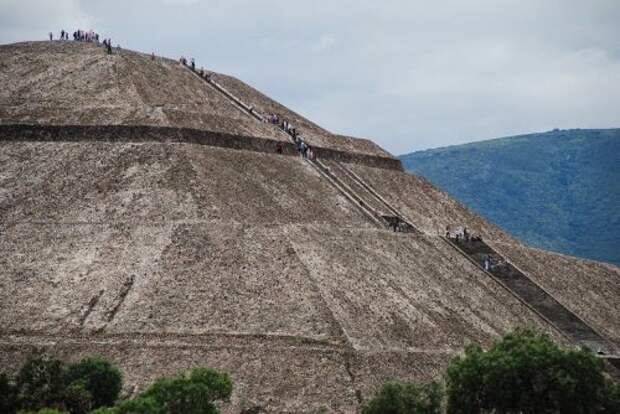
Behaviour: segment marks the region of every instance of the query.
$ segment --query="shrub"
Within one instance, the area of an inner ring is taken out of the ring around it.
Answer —
[[[471,346],[466,349],[464,356],[454,360],[448,368],[447,377],[448,414],[491,412],[552,413],[586,413],[599,412],[605,403],[606,381],[602,371],[603,363],[588,350],[563,350],[553,343],[549,337],[525,330],[519,330],[506,336],[485,352],[478,346]]]
[[[152,398],[144,397],[140,397],[135,399],[122,402],[118,407],[114,414],[157,414],[163,412],[156,402]]]
[[[90,412],[90,414],[118,414],[117,408],[115,407],[101,407]]]
[[[16,412],[18,407],[17,394],[17,390],[15,385],[11,383],[10,379],[5,373],[0,373],[0,413],[12,414]]]
[[[145,397],[139,397],[137,398],[120,402],[117,406],[112,408],[108,407],[100,408],[90,413],[91,414],[158,414],[162,412],[160,408],[153,399]]]
[[[609,414],[615,414],[620,413],[620,384],[608,381],[604,393],[602,413]]]
[[[65,383],[70,384],[78,382],[82,385],[83,389],[91,395],[92,399],[92,408],[97,408],[107,406],[113,406],[118,397],[122,387],[122,375],[119,369],[106,360],[98,358],[86,358],[77,363],[67,365],[65,373]]]
[[[17,388],[20,408],[28,410],[35,410],[48,407],[62,407],[64,394],[63,363],[57,359],[47,358],[35,358],[27,361],[20,370],[17,376]]]
[[[72,414],[87,414],[91,410],[93,403],[93,399],[91,393],[86,389],[86,385],[81,381],[75,381],[66,388],[64,396],[64,404],[66,409]]]
[[[138,400],[145,399],[151,400],[157,405],[159,413],[166,414],[182,413],[193,414],[210,414],[219,412],[215,404],[218,401],[228,401],[232,392],[232,382],[227,374],[212,369],[199,368],[192,370],[190,374],[172,378],[163,378],[156,381]]]
[[[411,383],[398,383],[394,382],[385,384],[381,389],[362,409],[363,414],[440,414],[443,397],[443,393],[441,388],[437,383],[433,383],[424,385],[418,385]]]

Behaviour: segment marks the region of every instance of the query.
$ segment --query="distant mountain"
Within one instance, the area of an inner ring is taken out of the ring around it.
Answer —
[[[581,257],[610,262],[620,266],[620,129],[592,130],[575,129],[523,135],[411,153],[400,157],[407,170],[423,176],[479,213],[533,246]]]

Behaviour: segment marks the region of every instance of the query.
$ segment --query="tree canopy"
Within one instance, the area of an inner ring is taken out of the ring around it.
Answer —
[[[613,386],[603,374],[603,362],[588,350],[561,349],[548,336],[525,330],[520,330],[507,335],[487,351],[483,351],[477,344],[467,347],[464,355],[454,360],[448,368],[446,376],[448,404],[448,413],[454,414],[469,413],[522,413],[526,414],[561,413],[574,414],[603,412],[610,401]]]
[[[418,385],[411,383],[402,383],[392,382],[384,385],[373,399],[370,400],[362,409],[363,414],[441,414],[443,395],[442,390],[439,384],[433,383],[422,385]]]

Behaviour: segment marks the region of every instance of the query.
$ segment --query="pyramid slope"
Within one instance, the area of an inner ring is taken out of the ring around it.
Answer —
[[[3,145],[4,177],[1,185],[11,194],[0,205],[3,223],[12,224],[5,230],[2,247],[12,257],[5,264],[13,284],[4,287],[1,307],[5,325],[21,330],[103,329],[115,333],[124,331],[193,333],[244,332],[330,338],[347,321],[346,331],[355,329],[358,344],[364,348],[424,347],[424,342],[444,349],[461,346],[464,340],[487,341],[511,326],[537,319],[533,315],[521,317],[522,307],[486,278],[475,277],[476,271],[464,258],[455,259],[460,268],[446,260],[452,254],[436,240],[386,232],[371,227],[365,217],[313,171],[294,157],[280,157],[194,145],[138,144],[12,143]],[[449,317],[475,305],[487,315],[506,305],[505,317],[488,322],[473,314]],[[388,277],[385,283],[399,285],[404,296],[386,296],[375,278]],[[479,292],[491,289],[493,294],[470,293],[470,298],[456,298],[464,284],[480,283]],[[409,344],[411,331],[401,332],[402,339],[391,332],[393,323],[416,327],[416,342]],[[444,297],[426,296],[429,288],[454,292]],[[323,312],[325,307],[342,309],[342,320]],[[383,315],[393,301],[397,316]],[[473,279],[453,278],[454,273],[470,274]],[[126,283],[133,283],[128,296],[122,296]],[[446,323],[446,334],[439,335],[439,323]],[[33,302],[32,288],[41,293]],[[123,305],[110,317],[120,299]],[[326,306],[327,294],[335,302]],[[295,186],[302,182],[303,192]],[[87,305],[94,301],[92,312]]]
[[[274,411],[322,406],[326,395],[334,395],[329,409],[351,413],[356,407],[355,389],[367,395],[382,381],[395,375],[401,378],[429,379],[439,374],[453,355],[470,341],[488,345],[494,338],[519,325],[549,331],[559,342],[564,339],[535,314],[435,236],[413,236],[372,228],[362,214],[299,159],[190,144],[34,143],[1,143],[4,166],[2,186],[12,197],[2,199],[3,228],[0,245],[4,251],[1,308],[2,349],[18,362],[34,347],[50,347],[48,351],[73,358],[96,351],[116,360],[128,374],[128,385],[141,387],[157,376],[204,361],[233,372],[243,398],[265,403],[270,399],[251,382],[267,382],[290,397],[271,402]],[[446,220],[466,214],[456,204],[436,209]],[[251,361],[275,368],[267,377]],[[416,368],[406,373],[401,364],[412,362]],[[149,367],[136,367],[135,357]],[[170,366],[161,361],[172,359],[178,362]],[[323,375],[334,375],[326,384]],[[401,198],[413,188],[405,188]]]
[[[570,342],[542,317],[439,237],[447,226],[467,226],[488,241],[618,348],[619,269],[529,249],[420,178],[393,169],[329,160],[326,164],[352,169],[421,231],[401,234],[378,226],[318,169],[293,154],[253,151],[179,139],[173,128],[195,118],[190,110],[183,119],[136,117],[123,107],[147,108],[158,99],[149,88],[126,96],[111,86],[92,93],[93,100],[110,98],[114,122],[141,125],[170,125],[171,139],[119,129],[114,140],[95,136],[106,131],[106,118],[96,118],[102,128],[89,130],[93,136],[68,128],[47,130],[43,139],[26,126],[0,130],[0,248],[5,254],[0,257],[0,368],[15,369],[30,355],[43,351],[71,360],[93,353],[109,357],[124,369],[128,391],[139,391],[154,378],[203,364],[229,370],[237,386],[228,413],[257,404],[272,412],[357,412],[361,399],[367,398],[382,382],[392,379],[429,380],[440,376],[450,360],[468,343],[488,344],[518,325],[543,330],[564,345]],[[11,84],[10,105],[3,107],[2,123],[90,123],[82,108],[64,109],[58,120],[48,116],[49,104],[38,107],[40,84],[60,82],[42,95],[67,103],[76,97],[72,84],[84,94],[89,93],[86,70],[78,71],[67,84],[48,67],[37,69],[48,44],[0,46],[0,53],[14,57],[0,72]],[[280,140],[280,132],[242,113],[214,91],[212,107],[199,108],[219,121],[237,118],[245,130],[228,130],[228,124],[218,124],[227,135],[253,133],[243,139]],[[208,95],[210,87],[176,63],[163,61],[162,76]],[[137,72],[151,64],[149,58],[129,51],[110,67],[117,68],[137,60],[131,74],[112,74],[109,79],[136,84]],[[84,69],[84,54],[99,63],[100,48],[72,44],[48,46],[58,55],[60,50]],[[388,157],[365,140],[345,140],[332,146],[375,157]],[[338,138],[321,129],[314,137],[326,146]],[[32,63],[30,75],[13,68],[24,59]],[[306,124],[312,133],[321,127]]]
[[[3,63],[0,73],[0,80],[5,86],[0,97],[5,104],[0,107],[0,118],[3,123],[28,123],[80,125],[108,125],[112,124],[169,126],[193,128],[286,140],[285,135],[276,133],[268,126],[253,122],[218,92],[172,60],[160,58],[153,61],[146,55],[128,51],[121,51],[107,56],[101,47],[92,44],[61,42],[30,42],[0,47],[0,59]]]

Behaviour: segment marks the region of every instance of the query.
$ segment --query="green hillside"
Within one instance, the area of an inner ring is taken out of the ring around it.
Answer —
[[[582,257],[610,262],[620,266],[620,129],[594,130],[556,130],[549,132],[517,136],[411,153],[400,157],[407,170],[423,176],[480,214],[496,223],[529,244],[546,249]]]

